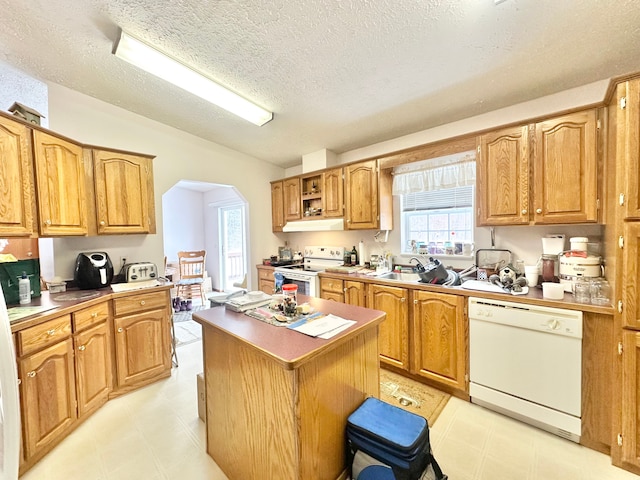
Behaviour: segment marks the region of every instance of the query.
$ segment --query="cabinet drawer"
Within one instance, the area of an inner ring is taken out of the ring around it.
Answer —
[[[121,316],[148,310],[162,308],[167,308],[169,305],[169,299],[166,292],[138,294],[126,297],[118,298],[113,301],[114,309],[114,316]]]
[[[65,315],[36,326],[17,332],[17,339],[18,355],[22,356],[58,342],[65,338],[69,337],[71,333],[71,315]]]
[[[107,301],[88,308],[77,311],[72,314],[73,329],[74,333],[84,329],[87,327],[108,319],[109,315],[109,309]]]
[[[260,280],[267,280],[273,282],[274,282],[274,275],[273,277],[274,270],[270,269],[258,269],[259,277]]]
[[[337,293],[343,293],[343,288],[344,288],[342,280],[332,279],[328,279],[322,278],[320,283],[320,287],[321,291],[327,291]]]

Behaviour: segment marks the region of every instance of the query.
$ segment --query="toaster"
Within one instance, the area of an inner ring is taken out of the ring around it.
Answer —
[[[157,268],[155,264],[150,262],[139,262],[124,265],[124,281],[128,283],[131,282],[146,281],[155,279],[158,277],[157,272]]]

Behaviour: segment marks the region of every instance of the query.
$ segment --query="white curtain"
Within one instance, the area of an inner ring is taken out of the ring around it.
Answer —
[[[474,151],[401,165],[393,168],[393,195],[404,195],[412,193],[439,190],[474,185],[476,177],[475,158]]]

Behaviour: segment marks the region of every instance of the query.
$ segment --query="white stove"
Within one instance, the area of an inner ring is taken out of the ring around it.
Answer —
[[[298,285],[298,289],[299,293],[311,296],[319,297],[320,293],[319,282],[317,277],[318,273],[322,272],[328,267],[343,265],[345,247],[317,246],[308,246],[304,248],[304,258],[302,263],[276,267],[275,272],[281,273],[284,277],[284,283],[292,283]]]

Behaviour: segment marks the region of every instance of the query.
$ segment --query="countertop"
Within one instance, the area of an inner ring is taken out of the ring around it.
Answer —
[[[165,290],[172,287],[171,282],[160,286],[122,292],[114,292],[110,287],[96,290],[82,290],[74,289],[59,293],[52,294],[48,291],[42,291],[40,297],[34,298],[29,304],[25,305],[16,304],[12,305],[7,305],[8,310],[15,307],[43,307],[40,311],[30,315],[11,322],[11,329],[12,333],[31,327],[56,317],[74,312],[114,298],[129,296],[134,294],[151,293]],[[81,297],[74,299],[68,299],[73,296]]]
[[[275,326],[243,314],[234,312],[221,307],[198,311],[193,314],[192,318],[204,327],[210,327],[218,329],[234,337],[279,363],[285,369],[294,369],[332,348],[336,347],[348,341],[355,335],[382,322],[386,316],[385,312],[344,304],[307,296],[299,295],[298,299],[299,303],[308,302],[316,311],[328,314],[332,314],[350,320],[355,320],[356,324],[327,340],[309,336],[282,326]]]

